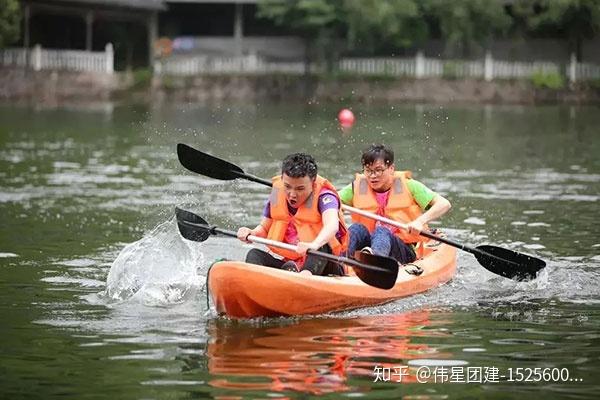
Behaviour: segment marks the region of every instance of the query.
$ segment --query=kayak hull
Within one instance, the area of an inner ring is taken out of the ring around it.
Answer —
[[[223,261],[215,263],[210,269],[208,277],[208,288],[217,312],[233,318],[246,318],[305,315],[342,311],[381,304],[432,289],[452,279],[456,270],[456,248],[441,244],[428,250],[425,258],[414,262],[425,271],[419,276],[409,274],[401,268],[395,285],[392,289],[386,290],[369,286],[354,275],[339,277],[306,275],[237,261]]]

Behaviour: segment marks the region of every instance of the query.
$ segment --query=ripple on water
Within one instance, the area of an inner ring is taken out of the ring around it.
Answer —
[[[525,210],[524,209],[523,214],[530,215],[541,215],[545,213],[545,211],[543,210]]]
[[[463,348],[462,350],[463,352],[472,353],[486,352],[488,350],[484,348],[479,348],[475,347],[473,348]]]

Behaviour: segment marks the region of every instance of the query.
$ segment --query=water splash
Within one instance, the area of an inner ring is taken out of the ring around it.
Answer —
[[[134,301],[150,306],[164,306],[184,302],[187,298],[192,298],[201,286],[204,280],[197,272],[197,267],[203,264],[204,258],[198,247],[189,244],[181,238],[177,231],[176,224],[173,219],[159,225],[145,237],[140,240],[125,246],[113,263],[108,275],[106,288],[104,295],[109,302]]]

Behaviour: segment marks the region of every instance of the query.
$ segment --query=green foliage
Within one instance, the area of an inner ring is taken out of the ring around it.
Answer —
[[[343,3],[339,1],[323,0],[261,0],[258,4],[257,17],[270,19],[277,25],[284,26],[305,38],[310,52],[315,53],[317,61],[321,63],[326,62],[330,71],[334,59],[339,51],[336,44],[336,39],[342,35],[342,21],[341,17],[344,13],[341,7]]]
[[[533,85],[537,88],[562,89],[565,85],[565,80],[563,76],[558,73],[545,73],[541,71],[537,71],[531,77]]]
[[[147,88],[150,84],[153,74],[149,69],[146,68],[142,69],[137,69],[133,71],[133,80],[132,89],[140,89]]]
[[[375,49],[383,44],[388,44],[400,48],[409,47],[423,42],[428,37],[428,28],[421,14],[418,1],[414,0],[345,0],[344,4],[345,18],[347,25],[347,33],[348,43],[351,48],[357,48],[366,50]]]
[[[0,0],[0,48],[2,48],[13,43],[19,39],[20,31],[21,12],[19,2],[18,0]]]
[[[584,39],[590,39],[596,36],[600,31],[600,0],[540,0],[534,5],[526,2],[526,0],[520,0],[521,15],[526,15],[529,28],[534,31],[548,29],[553,30],[566,36],[569,40],[573,50],[577,52],[578,58],[581,59],[581,44]],[[528,4],[529,8],[521,4],[523,3]]]
[[[532,14],[530,18],[530,26],[535,29],[545,25],[552,25],[559,26],[568,31],[570,35],[577,36],[583,38],[591,38],[600,31],[600,0],[541,0],[537,2],[538,12]]]
[[[401,49],[418,46],[427,39],[440,38],[446,42],[446,55],[454,57],[470,56],[473,49],[487,47],[493,38],[507,35],[520,36],[545,32],[554,37],[566,37],[575,44],[579,56],[583,38],[591,38],[600,33],[600,0],[515,0],[511,1],[495,0],[261,0],[258,4],[258,16],[270,19],[276,24],[304,37],[310,49],[316,51],[318,59],[333,59],[344,50],[340,48],[340,39],[346,39],[349,50],[363,55],[370,54],[394,53]]]
[[[325,46],[325,53],[330,56],[337,51],[336,40],[345,36],[350,49],[358,49],[366,53],[373,52],[379,48],[387,46],[398,47],[409,47],[423,42],[428,36],[428,30],[419,6],[419,0],[261,0],[258,4],[258,17],[271,19],[275,24],[286,27],[308,39],[312,45]]]
[[[164,89],[169,91],[172,90],[179,89],[181,85],[179,85],[178,86],[176,77],[175,77],[168,75],[162,75],[160,80],[161,84]]]
[[[333,29],[339,21],[338,17],[342,14],[339,5],[341,3],[325,0],[263,0],[258,3],[257,17],[271,19],[276,25],[285,26],[304,36],[313,38],[322,35],[325,30]]]
[[[455,0],[451,1],[443,0],[423,0],[421,4],[425,13],[433,18],[439,26],[442,36],[446,42],[448,52],[457,55],[456,53],[468,54],[473,44],[484,45],[491,39],[494,34],[503,34],[511,24],[511,20],[504,8],[504,2],[493,0]]]

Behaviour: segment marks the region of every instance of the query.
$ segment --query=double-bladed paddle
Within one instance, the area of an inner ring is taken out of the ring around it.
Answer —
[[[312,255],[332,261],[345,264],[351,266],[360,280],[372,286],[383,289],[391,289],[396,282],[399,267],[397,261],[389,257],[380,256],[358,252],[355,255],[359,260],[349,258],[335,255],[314,250],[308,250],[308,254]],[[182,236],[186,239],[193,241],[202,242],[208,239],[209,236],[218,234],[233,237],[238,237],[235,232],[222,229],[210,225],[201,217],[189,211],[176,207],[176,217],[179,230]],[[278,247],[293,251],[297,251],[297,246],[251,235],[246,239],[251,242]]]
[[[520,281],[534,279],[539,271],[545,267],[546,263],[538,258],[511,250],[491,245],[481,245],[474,248],[421,230],[418,235],[433,239],[473,254],[482,266],[491,272],[504,277]],[[272,182],[246,173],[239,167],[229,162],[210,155],[179,142],[177,149],[179,161],[188,170],[213,178],[223,180],[232,180],[241,178],[259,183],[268,186],[272,186]],[[341,205],[343,209],[353,213],[359,213],[364,216],[408,230],[408,226],[381,216],[345,205]]]

